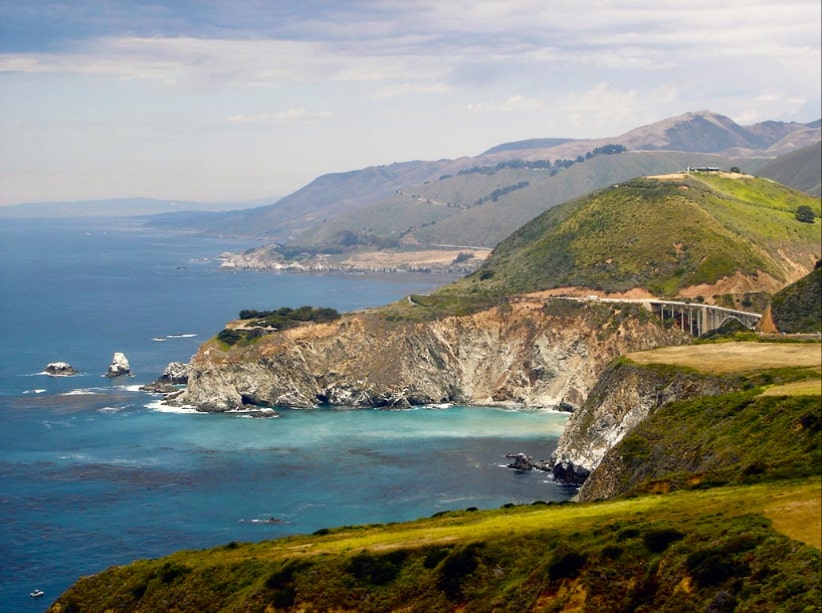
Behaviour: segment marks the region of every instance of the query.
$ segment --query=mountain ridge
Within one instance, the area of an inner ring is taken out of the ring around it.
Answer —
[[[822,130],[812,124],[773,122],[756,124],[752,132],[719,114],[702,111],[697,113],[689,113],[634,129],[620,136],[591,139],[534,139],[498,145],[477,156],[449,160],[401,162],[322,176],[271,205],[261,207],[198,226],[201,230],[223,233],[228,232],[260,237],[280,243],[311,244],[305,238],[328,222],[379,204],[400,190],[421,191],[445,177],[454,177],[475,167],[491,167],[517,160],[535,162],[549,160],[553,163],[585,161],[587,156],[598,148],[620,143],[634,153],[643,151],[659,156],[679,153],[664,169],[617,173],[617,180],[625,180],[633,176],[681,170],[677,165],[685,152],[694,154],[690,166],[705,164],[699,156],[714,156],[712,164],[724,167],[745,166],[753,171],[768,159],[822,139]],[[574,197],[608,184],[614,173],[606,170],[603,175],[581,185],[568,197]],[[405,226],[403,222],[384,233],[387,237],[438,219],[443,211],[437,211],[434,218],[420,221],[417,216]],[[491,246],[515,228],[507,228],[482,245]],[[505,185],[487,188],[487,193]],[[520,178],[514,184],[528,179]]]

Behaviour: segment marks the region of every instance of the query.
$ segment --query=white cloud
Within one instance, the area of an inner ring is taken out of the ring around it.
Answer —
[[[505,112],[514,112],[547,110],[551,108],[549,104],[532,97],[527,97],[519,94],[515,94],[501,100],[477,103],[470,103],[462,107],[464,111],[470,113]]]
[[[421,94],[439,94],[448,93],[454,89],[443,83],[431,82],[413,82],[406,81],[406,82],[381,88],[373,94],[374,98],[380,100],[410,96]]]
[[[229,117],[225,122],[236,125],[276,125],[310,123],[314,123],[334,117],[334,114],[330,112],[310,112],[303,108],[292,108],[287,110],[273,113],[248,115],[244,114],[239,114]]]
[[[821,60],[820,0],[689,0],[574,1],[516,0],[342,0],[335,2],[244,0],[238,3],[209,0],[194,3],[114,2],[101,13],[98,0],[60,0],[59,18],[46,1],[0,2],[0,183],[22,194],[28,184],[67,190],[72,174],[63,172],[68,159],[78,177],[94,175],[103,159],[126,169],[143,168],[160,151],[169,152],[155,173],[169,172],[168,183],[196,173],[195,163],[210,170],[200,174],[225,196],[234,177],[247,186],[251,175],[280,184],[313,173],[297,164],[328,172],[341,165],[461,155],[511,139],[544,136],[590,137],[611,135],[686,111],[710,109],[746,123],[770,119],[810,121],[819,117]],[[283,154],[272,171],[271,130],[226,129],[244,126],[289,126]],[[245,174],[217,173],[227,152]],[[3,201],[25,200],[27,196],[5,193]],[[129,159],[138,144],[146,149],[140,158]],[[40,163],[42,180],[34,180]]]

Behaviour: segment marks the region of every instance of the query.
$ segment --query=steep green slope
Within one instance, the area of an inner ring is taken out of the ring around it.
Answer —
[[[499,244],[481,270],[444,291],[502,295],[573,286],[614,293],[642,287],[657,295],[675,296],[686,287],[717,282],[738,273],[747,277],[750,285],[772,291],[796,277],[796,267],[807,273],[818,258],[820,247],[818,223],[801,223],[794,218],[797,207],[804,204],[820,214],[819,200],[770,181],[739,174],[713,173],[694,173],[632,180],[612,186],[554,208],[530,222]]]
[[[752,483],[781,478],[818,475],[822,470],[822,414],[818,374],[815,380],[817,395],[760,395],[762,390],[752,390],[671,403],[659,409],[641,423],[614,448],[602,462],[587,487],[595,492],[597,484],[593,480],[608,480],[608,488],[624,496],[730,484]]]
[[[808,275],[774,295],[771,304],[771,318],[779,331],[787,333],[817,333],[822,332],[822,261],[818,261],[813,271]]]

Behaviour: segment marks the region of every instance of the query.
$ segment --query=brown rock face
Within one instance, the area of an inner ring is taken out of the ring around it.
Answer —
[[[375,312],[350,315],[332,323],[307,325],[263,336],[251,344],[238,344],[228,349],[214,341],[204,344],[192,361],[187,391],[169,402],[209,411],[225,411],[244,405],[310,407],[322,404],[358,407],[398,407],[445,402],[480,405],[556,406],[562,402],[579,407],[607,363],[621,353],[685,341],[680,332],[664,329],[658,319],[628,316],[621,305],[577,304],[559,316],[547,313],[544,300],[524,299],[463,317],[449,317],[428,322],[388,321]]]

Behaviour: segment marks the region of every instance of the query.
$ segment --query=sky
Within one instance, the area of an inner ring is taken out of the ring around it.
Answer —
[[[470,157],[500,143],[539,137],[595,138],[616,136],[633,128],[691,111],[712,110],[745,125],[765,120],[809,122],[821,118],[822,3],[817,0],[498,0],[0,0],[0,204],[136,197],[205,201],[246,201],[287,195],[320,175],[407,160]]]

